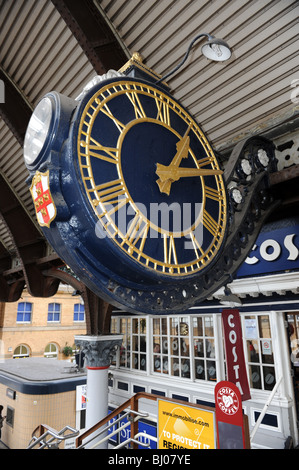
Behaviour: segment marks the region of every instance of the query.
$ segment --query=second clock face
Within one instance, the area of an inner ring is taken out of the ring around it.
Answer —
[[[187,276],[202,270],[214,260],[222,245],[225,236],[227,215],[226,194],[222,173],[211,148],[200,128],[187,111],[172,97],[158,88],[145,82],[125,78],[104,84],[90,99],[83,109],[77,137],[77,151],[80,170],[85,192],[98,221],[99,243],[109,243],[122,255],[126,254],[128,262],[154,275],[165,276]]]

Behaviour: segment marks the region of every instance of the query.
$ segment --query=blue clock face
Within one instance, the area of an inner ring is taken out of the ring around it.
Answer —
[[[100,236],[99,243],[107,243],[108,247],[141,272],[145,272],[153,279],[189,276],[205,269],[218,255],[225,237],[227,213],[226,195],[222,172],[207,140],[197,124],[186,110],[171,96],[147,82],[127,78],[111,82],[107,82],[90,97],[82,112],[77,135],[77,146],[78,164],[85,194],[95,217]]]

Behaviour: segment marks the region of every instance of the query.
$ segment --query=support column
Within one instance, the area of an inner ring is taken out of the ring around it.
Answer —
[[[75,336],[75,343],[79,346],[85,355],[87,374],[87,392],[86,415],[86,429],[88,429],[108,415],[108,371],[111,361],[110,357],[114,349],[121,346],[123,335],[112,335],[101,335],[97,336],[85,335]],[[108,443],[106,443],[97,448],[107,448]],[[94,445],[96,442],[95,440],[91,442],[90,446]],[[105,435],[101,435],[100,440]]]

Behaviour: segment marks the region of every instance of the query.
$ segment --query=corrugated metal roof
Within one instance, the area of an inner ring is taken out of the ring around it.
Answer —
[[[174,76],[169,79],[169,83],[176,98],[184,104],[200,123],[215,147],[223,147],[228,142],[249,133],[257,124],[293,112],[294,105],[290,98],[292,80],[298,77],[298,26],[299,6],[296,0],[252,0],[248,1],[230,0],[203,1],[191,0],[182,2],[167,0],[154,1],[118,0],[96,0],[100,5],[129,50],[140,52],[150,68],[163,75],[174,67],[184,55],[191,40],[199,33],[208,32],[227,41],[233,49],[233,57],[226,63],[209,62],[200,52],[201,42],[193,51],[184,67]]]
[[[9,2],[2,0],[0,4],[0,58],[2,66],[28,98],[33,105],[46,93],[54,89],[68,96],[75,97],[80,93],[84,85],[94,74],[93,69],[81,48],[52,3],[47,0],[14,0]]]

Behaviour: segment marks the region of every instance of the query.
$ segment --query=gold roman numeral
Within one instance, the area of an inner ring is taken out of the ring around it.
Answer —
[[[195,236],[194,232],[191,232],[190,235],[191,239],[194,249],[197,258],[201,257],[200,256],[199,253],[200,251],[201,255],[204,255],[205,253]]]
[[[156,120],[160,121],[164,124],[165,124],[169,126],[171,125],[170,120],[169,105],[167,102],[163,101],[160,100],[156,98],[157,112]]]
[[[114,123],[120,132],[122,132],[124,128],[125,130],[126,125],[119,121],[113,114],[106,103],[100,109],[100,111],[111,119]]]
[[[126,200],[128,199],[121,196],[126,196],[126,192],[125,188],[121,179],[118,179],[96,186],[95,189],[99,198],[101,203],[105,205],[118,205],[120,202],[120,198]]]
[[[84,156],[89,155],[89,156],[97,158],[107,162],[117,164],[119,160],[119,156],[118,149],[113,147],[107,147],[102,145],[93,138],[89,138],[92,143],[89,144],[83,140],[81,141],[80,142],[80,146],[86,149],[86,154],[82,153],[81,152],[81,156]]]
[[[138,259],[140,259],[141,254],[143,251],[149,229],[149,223],[141,216],[139,212],[137,212],[132,220],[129,225],[128,230],[124,239],[121,244],[125,244],[125,243],[129,244],[128,252],[131,253],[133,252],[133,247],[137,247],[140,253],[138,255]]]
[[[204,210],[203,215],[203,224],[208,231],[214,236],[216,236],[219,230],[219,225],[213,218],[206,210]]]
[[[209,157],[209,156],[202,159],[198,160],[197,161],[197,167],[200,168],[205,167],[203,166],[209,165],[214,162],[214,161],[213,157]]]
[[[168,236],[164,234],[163,236],[164,240],[164,263],[169,264],[178,264],[177,257],[177,256],[174,239],[173,235]]]
[[[131,92],[127,92],[126,94],[132,104],[134,108],[135,114],[136,119],[141,118],[145,118],[146,116],[146,114],[140,101],[140,99],[136,91],[129,91]]]
[[[207,186],[205,188],[205,193],[206,197],[207,197],[214,200],[219,201],[223,200],[224,198],[222,193],[217,190],[214,189]]]

